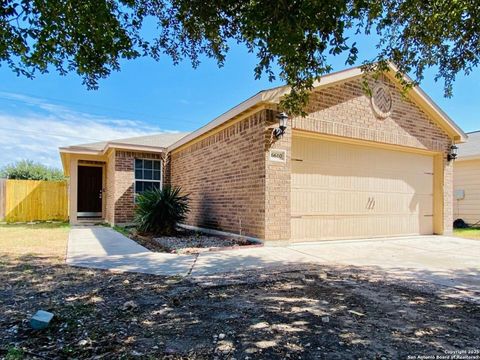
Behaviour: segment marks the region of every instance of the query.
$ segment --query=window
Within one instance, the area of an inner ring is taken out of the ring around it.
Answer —
[[[134,168],[135,174],[135,196],[145,191],[155,189],[161,189],[161,161],[159,160],[139,159],[135,159],[135,164]]]

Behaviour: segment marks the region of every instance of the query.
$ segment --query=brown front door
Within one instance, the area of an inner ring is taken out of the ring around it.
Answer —
[[[78,166],[78,179],[77,214],[79,216],[102,216],[102,167],[94,166]]]

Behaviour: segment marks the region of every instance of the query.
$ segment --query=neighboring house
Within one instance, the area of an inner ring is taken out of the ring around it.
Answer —
[[[480,226],[480,130],[475,132],[467,133],[468,137],[468,142],[458,146],[458,157],[455,161],[454,168],[454,192],[453,209],[454,219],[462,219],[467,223],[471,225],[475,224]]]
[[[283,87],[262,91],[190,134],[165,134],[60,148],[65,173],[70,176],[70,220],[76,224],[85,216],[97,215],[111,224],[124,224],[132,221],[136,194],[146,189],[168,183],[182,188],[191,198],[187,224],[195,227],[216,229],[270,241],[281,240],[299,241],[325,239],[377,237],[417,234],[444,234],[452,231],[453,164],[447,158],[451,145],[465,141],[466,135],[420,88],[414,88],[404,97],[392,70],[380,80],[371,80],[372,97],[367,96],[362,86],[362,70],[354,68],[325,76],[316,84],[306,110],[307,116],[289,118],[285,134],[277,139],[272,132],[278,127],[277,104],[289,88]]]

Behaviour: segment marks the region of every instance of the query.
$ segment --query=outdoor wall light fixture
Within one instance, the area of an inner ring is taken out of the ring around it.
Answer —
[[[288,115],[284,112],[282,112],[277,115],[277,119],[279,120],[279,127],[274,129],[273,132],[273,134],[277,139],[283,136],[287,127]]]
[[[447,160],[450,161],[455,160],[457,157],[457,153],[458,147],[454,144],[452,144],[449,149],[449,152],[447,156]]]

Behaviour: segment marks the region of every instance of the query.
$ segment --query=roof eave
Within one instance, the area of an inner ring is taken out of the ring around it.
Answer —
[[[229,120],[247,110],[262,103],[267,102],[274,102],[275,96],[269,92],[279,91],[281,92],[282,87],[271,90],[262,91],[253,96],[234,107],[208,123],[202,127],[178,140],[167,148],[167,151],[171,151],[189,142]]]
[[[283,96],[290,92],[290,86],[281,86],[269,90],[265,90],[260,92],[236,106],[226,112],[208,123],[204,126],[184,137],[168,147],[166,151],[171,151],[189,142],[222,124],[243,112],[261,104],[278,104]],[[420,87],[414,87],[411,92],[416,101],[421,102],[424,106],[431,110],[430,114],[456,143],[462,143],[466,141],[468,137],[463,131]],[[361,67],[352,68],[327,75],[314,82],[314,88],[323,87],[359,77],[363,76],[364,73]],[[396,79],[393,73],[398,71],[394,64],[389,63],[390,73],[391,78]],[[407,81],[412,81],[408,76],[404,76]]]
[[[476,160],[480,160],[480,154],[476,154],[478,155],[473,155],[463,156],[459,155],[456,159],[455,161],[457,162],[468,161]]]
[[[433,99],[425,93],[421,87],[415,86],[406,94],[411,96],[417,102],[431,109],[431,114],[447,133],[453,138],[456,143],[462,143],[467,141],[468,137],[466,133],[433,101]],[[389,67],[391,71],[386,74],[392,79],[397,80],[394,74],[398,72],[398,68],[393,63],[389,62]],[[414,82],[408,75],[404,74],[403,77],[408,82]]]
[[[102,151],[102,154],[104,154],[110,149],[118,149],[127,150],[138,151],[159,152],[165,152],[166,148],[166,147],[155,146],[143,145],[135,145],[116,142],[108,142],[107,144]]]
[[[60,153],[71,154],[77,154],[96,155],[102,155],[102,151],[89,149],[78,147],[60,147],[59,150]]]

